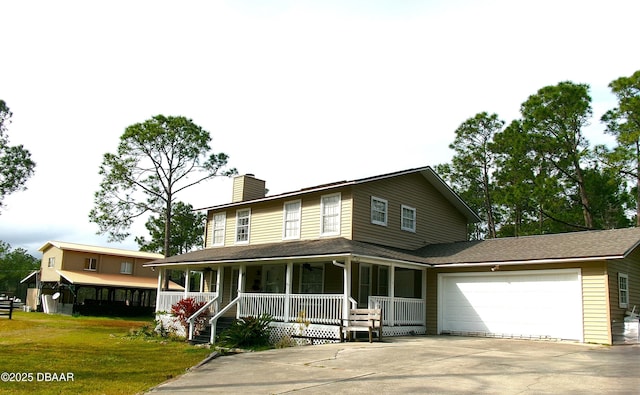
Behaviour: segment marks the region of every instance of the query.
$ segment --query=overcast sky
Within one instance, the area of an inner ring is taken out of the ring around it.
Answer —
[[[212,134],[212,150],[230,155],[230,164],[241,173],[252,173],[265,180],[272,195],[332,181],[348,180],[450,161],[455,128],[478,112],[497,113],[506,123],[518,117],[519,105],[540,88],[567,80],[591,85],[594,115],[587,137],[593,142],[609,142],[598,119],[616,103],[607,85],[619,76],[629,76],[640,68],[638,33],[639,1],[393,1],[373,0],[351,1],[40,1],[4,0],[0,6],[0,96],[15,114],[8,130],[11,144],[24,144],[36,162],[35,174],[27,183],[28,190],[8,196],[0,216],[0,239],[40,257],[37,249],[49,240],[138,249],[132,238],[121,244],[108,244],[87,217],[100,181],[98,170],[104,153],[114,151],[125,128],[158,114],[187,116]],[[231,181],[216,179],[178,197],[198,208],[231,201]],[[143,221],[132,232],[144,235]]]

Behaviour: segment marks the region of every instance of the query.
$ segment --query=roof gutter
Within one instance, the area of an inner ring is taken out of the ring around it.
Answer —
[[[254,263],[267,262],[286,261],[310,259],[314,260],[319,259],[329,259],[337,263],[335,258],[341,258],[350,257],[355,260],[379,261],[380,262],[400,264],[409,267],[413,267],[418,266],[422,268],[426,266],[433,266],[427,263],[413,262],[399,259],[383,258],[374,256],[358,255],[350,253],[338,253],[340,254],[322,255],[290,256],[286,257],[278,257],[243,259],[204,261],[189,261],[181,262],[159,263],[155,264],[151,263],[144,264],[143,267],[155,267],[178,266],[195,266],[215,264],[225,264],[246,263],[250,262]]]
[[[519,260],[513,261],[492,261],[480,262],[462,263],[440,264],[431,264],[432,267],[437,268],[464,267],[476,267],[498,265],[502,266],[511,265],[536,264],[568,263],[581,262],[587,262],[608,260],[623,259],[625,255],[617,255],[613,256],[606,256],[594,257],[576,258],[554,259]]]
[[[286,257],[253,258],[247,259],[243,259],[204,261],[185,261],[181,262],[159,263],[155,264],[151,263],[144,264],[143,267],[159,267],[179,265],[181,266],[186,265],[218,264],[231,264],[236,263],[259,262],[287,261],[291,260],[308,259],[330,259],[333,257],[338,258],[352,256],[352,253],[340,253],[342,254],[320,255],[292,256]]]

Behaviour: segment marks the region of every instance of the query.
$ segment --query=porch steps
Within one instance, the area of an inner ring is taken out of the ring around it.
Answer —
[[[211,332],[211,325],[207,324],[206,326],[199,334],[194,336],[190,343],[193,344],[206,344],[210,342]],[[219,334],[226,329],[230,327],[234,320],[234,318],[222,317],[218,319],[216,327],[216,334]]]

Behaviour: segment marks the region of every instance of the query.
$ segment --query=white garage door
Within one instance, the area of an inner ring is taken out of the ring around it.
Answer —
[[[561,270],[461,273],[439,274],[438,291],[439,333],[477,334],[495,336],[572,339],[583,341],[582,310],[582,295],[580,273],[578,269]]]

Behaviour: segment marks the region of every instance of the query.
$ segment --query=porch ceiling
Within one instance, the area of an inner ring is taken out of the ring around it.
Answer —
[[[345,256],[391,260],[404,263],[425,265],[425,259],[405,251],[377,245],[341,238],[330,238],[326,239],[293,241],[253,245],[235,246],[211,248],[205,249],[154,261],[144,265],[147,266],[160,266],[191,265],[201,263],[223,263],[313,258],[324,258],[328,259]]]

